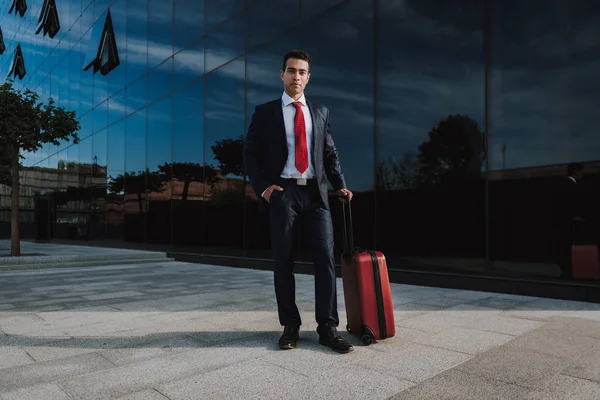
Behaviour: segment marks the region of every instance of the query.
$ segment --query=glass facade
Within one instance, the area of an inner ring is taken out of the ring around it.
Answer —
[[[35,90],[45,102],[49,97],[81,117],[80,144],[64,143],[25,155],[22,177],[22,237],[84,242],[106,246],[148,248],[179,252],[261,259],[271,258],[267,216],[258,210],[258,200],[243,171],[241,149],[255,106],[279,97],[284,89],[279,76],[284,53],[293,48],[305,49],[314,60],[306,97],[331,109],[332,131],[349,188],[356,194],[353,203],[356,245],[384,251],[390,268],[451,271],[459,273],[559,277],[566,230],[575,232],[577,243],[599,244],[600,235],[600,115],[595,110],[600,97],[600,3],[581,0],[540,1],[536,0],[140,0],[28,0],[25,14],[10,10],[14,0],[0,0],[0,27],[5,50],[0,59],[2,79],[11,75],[17,87]],[[566,199],[563,189],[569,163],[582,163],[585,175]],[[0,188],[0,236],[9,236],[9,189]],[[337,243],[341,249],[342,207],[332,198]],[[311,261],[308,247],[300,235],[298,260]],[[570,212],[583,222],[560,220]]]

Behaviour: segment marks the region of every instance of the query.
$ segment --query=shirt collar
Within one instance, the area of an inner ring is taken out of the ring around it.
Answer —
[[[283,105],[286,106],[290,105],[290,104],[296,100],[294,100],[284,91],[282,98]],[[303,93],[302,96],[297,100],[296,101],[299,101],[303,106],[307,106],[305,96]]]

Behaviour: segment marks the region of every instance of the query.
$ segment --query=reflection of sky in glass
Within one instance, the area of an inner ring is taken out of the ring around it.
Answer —
[[[11,1],[0,0],[2,29],[7,50],[0,58],[0,81],[7,76],[16,44],[21,44],[28,74],[15,85],[36,90],[43,101],[51,96],[61,105],[76,111],[82,122],[81,136],[106,132],[109,169],[120,171],[137,170],[147,167],[152,168],[169,160],[216,163],[209,146],[224,138],[236,138],[245,132],[255,106],[280,96],[283,89],[279,76],[282,56],[288,49],[302,46],[314,59],[312,78],[307,88],[307,98],[330,108],[333,134],[350,187],[360,190],[372,188],[375,149],[381,159],[415,153],[431,128],[450,114],[467,114],[484,127],[484,72],[483,1],[473,0],[442,2],[435,0],[377,0],[378,35],[374,37],[372,0],[284,0],[276,2],[261,0],[136,0],[56,1],[62,29],[54,39],[34,34],[43,0],[30,0],[25,18],[6,14]],[[594,133],[599,118],[595,110],[600,86],[599,28],[600,5],[593,2],[557,2],[541,7],[535,2],[491,0],[492,12],[489,163],[492,169],[509,168],[598,159],[600,154],[600,136]],[[121,64],[107,76],[81,70],[96,52],[109,3]],[[43,161],[61,151],[55,158],[79,160],[79,147],[64,143],[59,146],[45,146],[36,154],[26,155],[26,166]],[[161,122],[173,125],[172,149],[163,143]],[[174,101],[172,114],[155,111]],[[148,134],[146,138],[146,109],[148,105]],[[126,151],[116,144],[128,142]],[[205,122],[208,135],[202,136]]]
[[[159,165],[171,162],[172,158],[172,113],[173,111],[172,98],[168,98],[148,107],[147,149],[147,166],[150,171],[157,171]]]
[[[452,114],[465,114],[477,121],[483,130],[483,104],[484,94],[482,21],[483,17],[483,4],[473,4],[471,9],[461,8],[461,4],[444,7],[440,10],[433,6],[435,2],[404,1],[400,7],[394,7],[387,3],[382,4],[380,23],[380,50],[378,60],[380,73],[378,91],[379,158],[383,160],[391,156],[400,158],[407,153],[417,154],[419,145],[426,140],[428,132],[441,120]],[[470,2],[461,1],[463,5]]]
[[[210,99],[205,106],[206,141],[207,147],[205,151],[206,162],[216,167],[218,162],[214,157],[209,147],[216,142],[225,138],[236,139],[244,134],[244,90],[243,81],[237,78],[239,75],[244,73],[244,59],[238,59],[210,74],[207,79],[205,88],[206,92],[206,98]]]
[[[174,106],[173,121],[174,125],[173,150],[173,162],[189,162],[204,165],[203,149],[204,115],[203,111],[204,101],[204,81],[201,80],[181,90],[174,95]]]

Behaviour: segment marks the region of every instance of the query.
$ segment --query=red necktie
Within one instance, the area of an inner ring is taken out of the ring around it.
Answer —
[[[293,102],[292,104],[296,107],[296,112],[294,122],[295,146],[295,165],[300,173],[304,173],[308,167],[308,155],[306,139],[306,129],[304,117],[300,102]]]

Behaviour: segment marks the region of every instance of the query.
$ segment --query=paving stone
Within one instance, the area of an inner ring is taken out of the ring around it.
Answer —
[[[47,400],[68,400],[70,399],[67,394],[62,391],[56,384],[41,384],[39,385],[29,386],[5,393],[0,393],[0,400],[36,400],[40,399]]]
[[[72,357],[20,366],[16,367],[3,369],[0,375],[0,392],[12,390],[22,387],[28,386],[34,383],[38,384],[52,382],[62,378],[69,377],[70,380],[78,375],[100,370],[111,369],[114,365],[97,354],[85,354]]]
[[[190,377],[186,379],[159,386],[159,390],[169,398],[181,400],[193,400],[202,398],[211,399],[233,399],[237,398],[252,399],[308,399],[310,391],[307,377],[289,370],[278,367],[262,360],[251,360],[240,364],[208,373]]]
[[[418,400],[435,399],[444,400],[448,399],[465,400],[492,400],[525,399],[535,393],[532,389],[492,379],[489,379],[470,374],[456,369],[452,369],[442,373],[415,386],[399,393],[394,396],[389,398],[389,400]]]
[[[180,354],[157,358],[93,373],[69,378],[60,382],[61,388],[69,395],[76,398],[80,397],[84,398],[107,399],[150,388],[155,385],[181,380],[195,375],[233,365],[238,365],[244,361],[262,357],[270,351],[265,347],[264,340],[257,339],[225,347],[202,348]]]
[[[475,355],[501,345],[515,338],[513,336],[496,333],[463,328],[452,328],[434,335],[415,339],[416,343],[442,348],[464,353]]]
[[[585,379],[597,382],[600,382],[600,348],[596,348],[588,353],[588,354],[578,359],[571,365],[570,365],[562,371],[563,374],[577,378]]]
[[[600,398],[600,383],[591,381],[586,379],[580,379],[568,376],[558,375],[541,391],[532,394],[526,399],[531,400],[563,400],[567,399],[578,400],[596,400]]]
[[[379,352],[370,354],[364,359],[358,361],[356,365],[371,369],[403,379],[414,382],[420,382],[458,365],[474,357],[467,354],[410,343],[383,353]]]
[[[35,361],[28,355],[26,351],[22,349],[17,347],[13,347],[5,346],[1,343],[4,341],[0,338],[0,375],[2,369],[19,366],[20,365],[30,364]]]
[[[495,315],[501,312],[500,310],[472,305],[460,305],[443,310],[433,311],[426,314],[406,319],[400,320],[397,325],[404,327],[434,332],[440,332],[454,327],[463,326],[467,323],[477,319]]]
[[[544,326],[542,328],[532,331],[513,340],[510,344],[512,349],[521,350],[528,350],[543,354],[574,360],[576,360],[585,355],[591,350],[600,347],[600,340],[591,337],[575,335],[571,334],[571,329],[563,329]]]
[[[492,380],[498,380],[534,389],[542,388],[560,372],[572,364],[569,360],[555,356],[541,353],[525,348],[513,348],[510,344],[496,348],[477,356],[473,359],[457,366],[459,370],[485,378]]]
[[[468,322],[464,325],[472,329],[487,331],[518,336],[538,328],[544,325],[543,322],[527,320],[519,318],[515,318],[498,315],[495,315],[483,318]]]
[[[172,400],[167,397],[163,395],[158,391],[154,389],[148,389],[150,390],[145,390],[118,397],[116,400]]]

